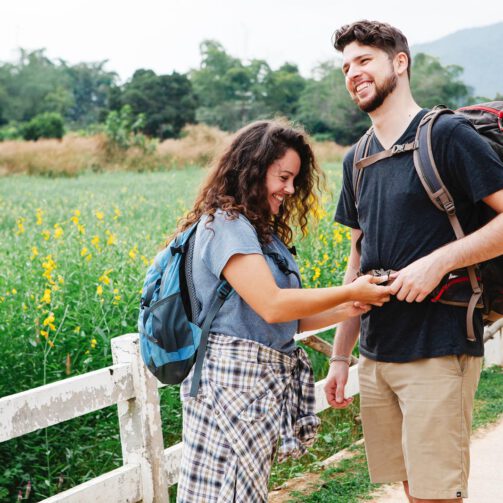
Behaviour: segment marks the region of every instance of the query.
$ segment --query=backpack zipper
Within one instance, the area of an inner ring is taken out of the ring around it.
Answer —
[[[503,118],[503,110],[499,110],[494,108],[474,105],[475,106],[468,106],[459,108],[458,111],[475,110],[487,112],[497,116],[499,119]]]

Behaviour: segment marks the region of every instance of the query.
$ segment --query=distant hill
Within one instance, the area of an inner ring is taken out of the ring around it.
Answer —
[[[422,52],[439,58],[442,64],[456,64],[465,68],[461,79],[474,89],[474,95],[493,99],[497,93],[503,94],[503,22],[492,25],[461,30],[430,43],[418,44],[411,47],[412,55]]]

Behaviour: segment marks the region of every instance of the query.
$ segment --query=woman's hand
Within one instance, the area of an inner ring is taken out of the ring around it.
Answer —
[[[381,306],[390,300],[391,286],[380,285],[387,280],[387,277],[365,275],[356,279],[351,283],[347,285],[351,290],[350,294],[350,298],[355,301],[365,304],[371,304],[375,306]]]
[[[364,314],[370,310],[372,306],[370,304],[366,304],[356,301],[351,301],[340,305],[336,308],[341,317],[340,322],[350,318]]]

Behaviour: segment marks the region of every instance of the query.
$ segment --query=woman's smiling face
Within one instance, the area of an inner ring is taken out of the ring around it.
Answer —
[[[272,215],[277,215],[285,198],[294,194],[295,190],[294,185],[294,181],[300,170],[301,164],[301,160],[297,152],[292,149],[287,149],[284,155],[267,168],[266,181],[267,196]]]

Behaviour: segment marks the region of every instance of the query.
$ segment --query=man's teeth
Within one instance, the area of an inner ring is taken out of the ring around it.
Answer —
[[[370,86],[370,83],[368,82],[366,82],[361,84],[356,87],[356,91],[359,92],[365,89]]]

